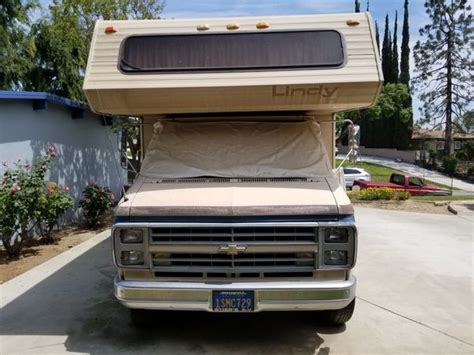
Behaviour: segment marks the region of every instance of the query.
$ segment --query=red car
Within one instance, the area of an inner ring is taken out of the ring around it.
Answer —
[[[388,188],[406,191],[415,196],[426,195],[451,195],[452,193],[450,190],[442,188],[433,184],[426,184],[422,178],[413,175],[393,173],[390,178],[390,182],[380,182],[357,180],[354,182],[354,186],[358,186],[362,189],[373,188]]]

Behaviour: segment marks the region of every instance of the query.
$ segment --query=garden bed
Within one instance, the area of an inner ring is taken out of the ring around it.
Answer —
[[[356,200],[352,201],[355,207],[359,206],[392,210],[393,210],[422,213],[440,214],[447,215],[452,215],[448,210],[446,205],[442,206],[435,206],[433,202],[418,201],[410,199],[411,200],[399,201],[390,201],[378,200],[370,201]]]
[[[91,238],[110,227],[110,223],[105,223],[98,228],[94,229],[86,228],[81,225],[70,225],[65,227],[59,231],[54,232],[54,244],[45,244],[39,239],[28,240],[25,244],[18,258],[9,259],[5,250],[0,249],[0,284],[1,284],[31,269],[38,265]]]

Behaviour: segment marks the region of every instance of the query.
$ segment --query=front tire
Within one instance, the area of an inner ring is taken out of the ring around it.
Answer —
[[[323,318],[324,319],[326,323],[333,325],[342,325],[349,321],[351,318],[353,314],[355,306],[355,298],[349,305],[341,309],[335,310],[330,310],[324,311],[322,312]]]

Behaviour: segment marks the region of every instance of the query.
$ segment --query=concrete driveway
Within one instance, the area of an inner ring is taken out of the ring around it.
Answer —
[[[329,327],[318,324],[314,313],[266,313],[247,315],[229,315],[201,313],[156,313],[156,327],[141,332],[131,326],[127,312],[114,299],[112,292],[112,280],[114,273],[110,253],[110,240],[103,234],[55,258],[35,269],[0,286],[2,301],[0,324],[0,354],[44,353],[51,354],[70,352],[78,353],[183,354],[190,353],[231,354],[256,354],[261,353],[284,354],[415,354],[472,354],[474,350],[473,341],[473,287],[472,279],[473,223],[464,217],[424,214],[357,208],[357,217],[360,224],[359,258],[356,273],[359,279],[358,298],[354,318],[344,327]]]

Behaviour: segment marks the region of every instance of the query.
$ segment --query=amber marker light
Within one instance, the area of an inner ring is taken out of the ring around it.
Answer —
[[[350,19],[346,21],[346,24],[351,27],[357,26],[361,23],[358,20]]]
[[[116,32],[117,32],[116,28],[113,26],[107,26],[104,31],[104,33],[108,34],[112,34]]]
[[[210,25],[208,24],[200,24],[202,25],[198,25],[197,28],[198,31],[205,31],[210,29]]]
[[[239,25],[235,23],[231,23],[229,24],[225,27],[229,30],[236,30],[240,28],[240,25]]]
[[[257,23],[256,26],[257,29],[266,29],[270,27],[271,26],[267,23],[269,22],[263,21],[261,21]]]

